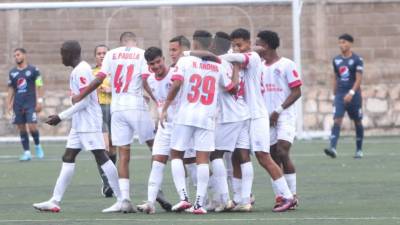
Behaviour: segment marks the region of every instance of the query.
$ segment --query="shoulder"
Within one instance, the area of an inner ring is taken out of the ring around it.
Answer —
[[[355,53],[353,53],[352,57],[354,60],[363,61],[363,58],[357,54]]]

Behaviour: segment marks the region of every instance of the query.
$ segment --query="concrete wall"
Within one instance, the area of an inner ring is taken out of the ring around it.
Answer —
[[[59,51],[61,43],[66,40],[73,39],[79,40],[83,47],[84,59],[93,64],[93,49],[95,45],[104,43],[112,47],[117,47],[119,35],[124,31],[133,31],[139,36],[139,45],[144,48],[155,45],[160,46],[167,52],[168,39],[180,33],[190,37],[195,29],[206,29],[213,32],[221,30],[229,32],[238,27],[245,27],[254,34],[263,29],[272,29],[280,34],[282,44],[280,54],[292,59],[291,6],[283,4],[269,5],[224,6],[208,7],[170,7],[135,9],[129,8],[94,9],[18,10],[0,11],[0,71],[4,74],[0,78],[0,92],[6,92],[6,86],[8,70],[13,66],[12,49],[22,46],[28,50],[30,62],[41,69],[45,82],[47,109],[41,114],[43,118],[49,113],[58,111],[67,106],[68,80],[70,69],[62,66]],[[365,122],[367,126],[367,134],[385,134],[398,132],[400,127],[400,105],[399,101],[400,79],[399,73],[400,43],[400,1],[366,0],[352,1],[334,0],[321,0],[319,1],[305,1],[301,18],[302,72],[304,83],[304,121],[305,129],[329,129],[331,122],[331,91],[330,82],[332,75],[331,58],[338,54],[337,36],[345,32],[351,33],[355,38],[354,51],[365,58],[365,71],[363,83]],[[5,98],[0,97],[0,124],[8,128],[0,132],[0,135],[12,134],[13,130],[5,113]],[[66,125],[55,129],[42,128],[45,134],[66,134]],[[351,124],[347,120],[344,126],[347,130],[351,128]]]

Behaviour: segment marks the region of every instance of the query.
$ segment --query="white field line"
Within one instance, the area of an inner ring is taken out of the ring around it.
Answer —
[[[400,217],[306,217],[302,218],[212,218],[208,219],[204,218],[194,219],[183,218],[173,219],[146,219],[124,218],[109,218],[111,219],[104,218],[82,219],[58,219],[60,220],[52,219],[42,219],[34,220],[36,219],[18,220],[19,219],[13,220],[0,220],[0,223],[5,223],[16,222],[14,223],[23,222],[84,222],[107,221],[118,221],[147,222],[201,222],[218,222],[229,221],[233,222],[248,221],[396,221],[400,220]]]

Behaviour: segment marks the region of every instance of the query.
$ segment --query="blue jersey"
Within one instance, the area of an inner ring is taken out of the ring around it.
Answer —
[[[337,88],[336,93],[339,94],[343,94],[348,93],[348,92],[353,86],[355,82],[356,78],[356,72],[358,72],[362,73],[363,71],[363,59],[354,53],[353,52],[351,57],[346,58],[341,55],[336,56],[333,60],[333,66],[336,78],[337,84]]]
[[[36,86],[35,82],[40,76],[40,72],[35,66],[29,65],[27,67],[21,70],[15,67],[9,73],[9,77],[8,86],[13,88],[15,92],[14,103],[14,110],[16,107],[21,108],[31,108],[36,106]]]

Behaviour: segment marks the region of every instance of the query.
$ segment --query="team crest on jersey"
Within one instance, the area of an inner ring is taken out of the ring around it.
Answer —
[[[86,78],[84,77],[80,77],[80,80],[81,84],[85,85],[87,82]]]
[[[171,87],[171,83],[167,83],[166,86],[166,87],[168,91]]]
[[[350,66],[354,64],[354,60],[352,59],[350,59],[348,63],[349,65]]]
[[[336,59],[334,60],[336,65],[338,65],[344,60],[340,59]]]
[[[12,72],[10,73],[12,77],[13,78],[14,78],[19,74],[18,70],[17,72]]]
[[[278,76],[282,75],[281,74],[281,71],[277,68],[274,70],[274,74]]]
[[[26,76],[28,77],[32,75],[31,71],[27,70],[25,73]]]
[[[300,77],[299,76],[296,70],[293,70],[292,72],[294,77],[296,78]]]

